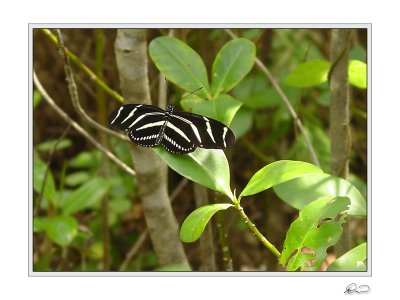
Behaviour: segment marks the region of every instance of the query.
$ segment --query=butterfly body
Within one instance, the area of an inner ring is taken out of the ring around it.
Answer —
[[[109,121],[112,126],[127,132],[130,139],[137,144],[146,147],[153,147],[161,145],[169,151],[173,153],[181,154],[193,152],[198,147],[210,149],[224,149],[234,144],[235,140],[234,134],[229,128],[219,121],[196,114],[184,112],[174,112],[174,105],[168,105],[166,111],[154,106],[141,104],[126,104],[115,110],[109,115]]]

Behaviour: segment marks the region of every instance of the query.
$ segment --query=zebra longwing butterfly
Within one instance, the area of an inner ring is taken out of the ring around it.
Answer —
[[[173,112],[174,106],[169,104],[166,111],[154,106],[139,104],[126,104],[115,110],[109,115],[109,121],[112,126],[127,132],[130,139],[135,143],[141,146],[148,147],[154,147],[158,145],[164,146],[170,152],[180,154],[193,152],[197,147],[211,149],[224,149],[235,143],[235,135],[229,128],[219,121],[203,116],[196,114],[184,112]]]

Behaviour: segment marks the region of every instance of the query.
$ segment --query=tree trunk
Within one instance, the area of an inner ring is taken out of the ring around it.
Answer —
[[[161,159],[157,156],[153,150],[137,146],[133,144],[132,149],[133,159],[137,175],[136,180],[144,211],[146,221],[153,246],[161,266],[179,264],[189,266],[178,232],[178,225],[172,210],[168,196],[167,185],[167,168]],[[117,65],[119,73],[122,92],[127,103],[138,103],[151,104],[149,86],[147,64],[147,50],[146,31],[143,29],[120,29],[118,31],[115,43],[115,52]]]
[[[349,118],[349,97],[348,74],[348,51],[350,44],[351,30],[347,29],[333,29],[331,40],[331,60],[332,66],[329,78],[329,83],[331,94],[330,117],[331,158],[331,172],[333,175],[347,179],[349,171],[349,159],[351,148],[350,119]],[[349,231],[350,227],[348,221],[344,226],[343,234],[340,240],[335,247],[337,256],[343,254],[352,248],[352,236]]]

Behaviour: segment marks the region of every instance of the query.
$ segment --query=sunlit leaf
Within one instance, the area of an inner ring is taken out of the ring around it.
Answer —
[[[349,60],[348,73],[348,77],[349,83],[357,87],[362,89],[366,89],[367,87],[367,66],[364,62],[357,60],[351,60],[350,62]]]
[[[211,218],[216,212],[226,209],[234,205],[227,203],[212,204],[200,207],[194,211],[186,218],[181,227],[180,236],[182,241],[187,243],[196,241],[200,237],[204,230],[204,229]]]
[[[189,179],[213,190],[218,191],[226,195],[232,199],[233,197],[230,187],[230,179],[229,164],[223,151],[216,149],[206,149],[198,148],[192,153],[181,155],[177,154],[173,154],[161,147],[154,148],[154,150],[164,161],[170,168],[185,177]]]
[[[321,197],[332,196],[338,196],[347,197],[350,199],[351,203],[348,213],[350,215],[355,215],[366,216],[366,203],[365,199],[362,195],[350,182],[335,176],[327,174],[311,174],[309,175],[303,176],[281,184],[274,187],[275,193],[284,201],[295,208],[300,209],[309,203]]]
[[[336,244],[342,233],[342,224],[345,223],[346,214],[342,212],[346,211],[350,202],[347,197],[323,197],[307,205],[299,212],[299,216],[291,225],[287,233],[282,254],[278,262],[287,268],[285,269],[289,271],[304,270],[313,271],[318,270],[327,255],[327,248]]]
[[[366,271],[367,267],[366,263],[367,255],[367,245],[368,244],[364,243],[352,249],[338,258],[332,263],[328,266],[327,271]]]
[[[300,88],[315,86],[327,81],[328,77],[329,70],[331,66],[330,62],[326,60],[312,60],[304,63],[299,64],[296,68],[285,80],[286,84]]]
[[[280,160],[282,161],[277,161],[266,166],[253,175],[239,197],[251,195],[255,194],[279,184],[304,175],[309,174],[318,173],[322,173],[322,170],[316,166],[306,162],[285,160]]]

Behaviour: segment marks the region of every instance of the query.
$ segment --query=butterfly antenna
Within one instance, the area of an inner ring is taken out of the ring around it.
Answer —
[[[182,98],[181,100],[185,98],[199,90],[203,88],[204,87],[201,87],[191,92],[183,97]]]

